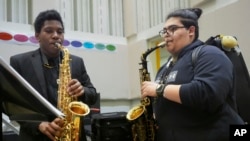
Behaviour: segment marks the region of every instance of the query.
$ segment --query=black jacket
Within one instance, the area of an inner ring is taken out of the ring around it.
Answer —
[[[181,141],[185,140],[200,141],[225,141],[229,140],[229,126],[232,124],[245,124],[234,109],[231,107],[227,101],[231,99],[235,100],[235,96],[230,92],[233,90],[234,78],[233,65],[226,55],[216,47],[206,45],[199,53],[195,66],[193,66],[191,56],[193,49],[203,44],[201,41],[198,40],[193,43],[185,47],[180,53],[177,61],[166,75],[164,73],[166,69],[164,64],[156,76],[156,81],[159,82],[161,78],[165,84],[181,84],[180,90],[179,92],[182,104],[179,104],[160,97],[157,100],[155,105],[156,117],[159,127],[157,134],[158,141]]]
[[[10,64],[25,80],[31,84],[31,86],[35,88],[44,98],[48,99],[48,96],[46,92],[47,88],[45,79],[43,71],[43,66],[41,54],[39,49],[37,50],[13,56],[10,59]],[[71,74],[72,79],[78,79],[84,87],[84,96],[83,96],[78,99],[89,105],[94,104],[96,100],[97,97],[96,90],[91,81],[88,75],[82,58],[72,55],[70,55],[71,59],[70,65],[71,69]],[[38,131],[38,126],[41,122],[20,122],[20,137],[21,141],[42,141],[49,140],[48,138]],[[82,124],[82,127],[81,132],[82,130],[81,136],[84,137],[80,139],[83,141],[86,140],[85,134],[84,131],[84,127]],[[56,117],[48,117],[51,121]]]

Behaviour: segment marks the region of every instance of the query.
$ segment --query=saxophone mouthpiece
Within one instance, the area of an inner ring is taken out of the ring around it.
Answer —
[[[54,43],[56,48],[61,49],[62,47],[62,41],[63,40],[59,39],[54,42],[56,43]]]
[[[166,42],[164,41],[160,43],[156,46],[163,47],[166,45]]]
[[[57,42],[55,44],[55,48],[61,49],[59,48],[61,48],[61,44]]]

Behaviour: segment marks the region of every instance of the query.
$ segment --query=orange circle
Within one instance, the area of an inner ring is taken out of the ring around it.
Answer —
[[[0,39],[3,40],[10,40],[14,37],[12,35],[6,32],[0,32]]]

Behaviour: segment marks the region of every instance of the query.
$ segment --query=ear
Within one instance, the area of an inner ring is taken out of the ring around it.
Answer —
[[[189,31],[189,35],[195,35],[195,28],[196,30],[195,26],[190,26],[188,30]]]

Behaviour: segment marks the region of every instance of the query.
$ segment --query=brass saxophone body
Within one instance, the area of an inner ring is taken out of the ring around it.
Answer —
[[[70,57],[69,50],[66,48],[57,43],[56,42],[56,46],[62,51],[63,55],[63,57],[61,63],[59,67],[59,77],[57,81],[58,85],[58,101],[57,108],[63,112],[65,116],[64,119],[64,129],[62,135],[58,138],[57,136],[57,141],[78,141],[80,137],[81,130],[80,129],[81,118],[82,116],[86,116],[90,111],[89,107],[85,104],[72,97],[68,95],[67,88],[68,84],[71,79],[70,62]]]
[[[132,135],[133,141],[154,141],[155,139],[155,130],[156,132],[155,120],[153,114],[152,102],[150,98],[151,97],[146,97],[142,99],[141,100],[139,105],[134,107],[127,113],[126,117],[132,124]],[[142,83],[144,81],[150,81],[150,73],[148,72],[147,65],[147,61],[146,59],[149,54],[155,50],[161,47],[164,47],[165,45],[164,41],[157,46],[153,48],[148,49],[145,53],[142,54],[141,58],[141,62],[142,68],[139,69],[140,77],[140,83]]]

